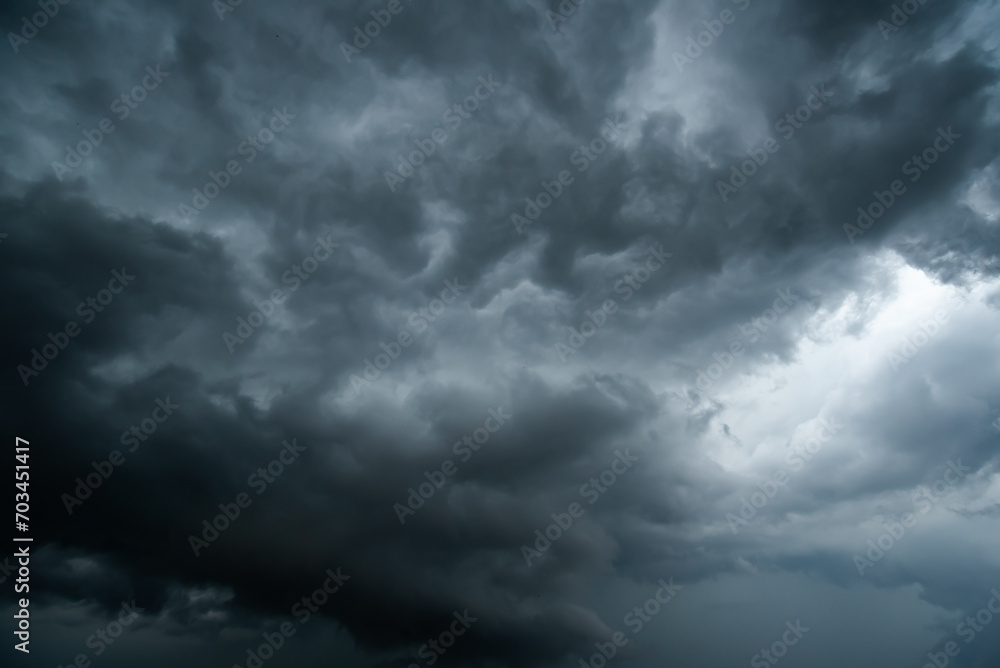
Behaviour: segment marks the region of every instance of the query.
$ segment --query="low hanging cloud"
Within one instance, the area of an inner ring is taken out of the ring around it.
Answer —
[[[1000,403],[997,326],[1000,309],[997,6],[992,0],[873,2],[574,0],[295,2],[33,2],[0,9],[7,37],[0,167],[0,280],[7,305],[1,406],[18,477],[8,504],[28,519],[0,560],[10,665],[108,666],[538,666],[785,665],[994,666],[1000,656],[997,638]]]

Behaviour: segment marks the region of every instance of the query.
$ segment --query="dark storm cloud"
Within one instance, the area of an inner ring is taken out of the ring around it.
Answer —
[[[970,17],[991,4],[928,2],[887,40],[876,25],[892,13],[891,3],[582,2],[554,31],[548,15],[566,2],[407,2],[348,61],[344,48],[391,3],[239,4],[220,16],[212,2],[79,5],[73,0],[5,68],[0,265],[8,314],[4,420],[33,438],[39,530],[33,594],[56,664],[86,649],[86,636],[133,597],[148,611],[102,663],[174,665],[198,646],[197,665],[243,664],[264,633],[291,619],[300,630],[273,662],[406,666],[464,610],[478,619],[441,659],[447,665],[576,665],[621,628],[631,640],[618,662],[747,662],[790,617],[811,612],[819,624],[800,650],[812,666],[835,665],[841,655],[824,647],[849,631],[857,654],[895,667],[913,664],[953,627],[951,610],[980,608],[999,573],[986,554],[996,504],[992,420],[1000,409],[988,307],[955,308],[950,339],[934,339],[898,372],[879,358],[893,329],[879,315],[914,289],[895,257],[987,300],[983,266],[996,254],[996,60]],[[912,508],[911,490],[932,483],[960,456],[971,470],[965,481],[862,578],[851,561],[884,520]],[[831,416],[845,426],[739,532],[725,519]],[[961,137],[853,244],[843,229],[902,173],[903,165],[950,126]],[[385,179],[489,76],[501,83],[395,190]],[[670,576],[685,586],[657,629],[632,636],[623,620]],[[351,577],[306,626],[295,621],[293,606],[338,566]],[[738,17],[681,73],[672,57],[726,8]],[[17,370],[72,320],[82,331],[25,386]],[[52,168],[106,116],[117,126],[62,182]],[[126,461],[70,514],[64,498],[117,448]],[[585,512],[530,565],[521,551],[575,501]],[[717,187],[772,136],[781,147],[724,202]],[[564,169],[574,178],[521,235],[511,223]],[[639,462],[590,504],[581,489],[629,448]],[[136,276],[90,323],[76,309],[123,269]],[[450,459],[458,470],[402,523],[396,509]],[[111,104],[140,83],[151,65],[170,74],[121,120]],[[224,338],[277,290],[286,296],[231,354]],[[241,168],[199,214],[183,221],[182,209],[234,159]],[[123,436],[168,398],[180,406],[132,452]],[[815,85],[832,94],[788,139],[774,124],[804,104]],[[556,351],[609,299],[617,306],[565,363]],[[466,461],[458,447],[494,410],[512,416]],[[306,448],[257,494],[252,475],[278,457],[286,440]],[[203,527],[245,492],[253,502],[209,541]],[[736,343],[744,350],[708,389],[696,380]],[[608,118],[620,134],[581,163]],[[653,246],[671,257],[644,280],[639,272]],[[266,142],[260,132],[279,111],[290,120]],[[987,662],[997,649],[982,639],[965,654]],[[34,6],[20,2],[1,16],[10,27]],[[309,269],[320,239],[337,249]],[[792,587],[796,608],[778,601],[780,587]],[[463,286],[447,304],[439,300],[448,284]],[[879,655],[885,633],[899,653]],[[769,320],[782,293],[789,308]],[[249,161],[245,141],[263,142]],[[196,557],[190,536],[206,539]]]

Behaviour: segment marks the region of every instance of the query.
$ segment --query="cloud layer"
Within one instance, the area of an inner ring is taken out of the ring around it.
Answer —
[[[69,666],[80,653],[102,666],[242,665],[288,623],[270,665],[598,666],[600,652],[623,665],[811,665],[921,666],[953,640],[952,666],[995,666],[1000,646],[984,615],[1000,582],[998,531],[998,214],[997,4],[993,2],[634,1],[215,3],[208,2],[65,3],[30,39],[19,32],[39,6],[21,1],[0,11],[9,32],[0,136],[0,278],[8,307],[1,406],[9,435],[29,439],[33,449],[32,662]],[[87,640],[133,601],[143,610],[114,643]],[[4,584],[4,610],[15,611],[15,593]]]

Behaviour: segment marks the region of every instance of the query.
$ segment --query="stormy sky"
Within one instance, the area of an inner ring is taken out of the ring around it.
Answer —
[[[5,665],[88,668],[273,666],[542,668],[623,666],[996,667],[1000,655],[1000,563],[1000,8],[995,0],[491,0],[487,1],[13,0],[0,9],[6,43],[0,79],[0,284],[4,306],[2,421],[13,473],[15,437],[30,442],[30,654],[16,650],[16,542],[0,551]]]

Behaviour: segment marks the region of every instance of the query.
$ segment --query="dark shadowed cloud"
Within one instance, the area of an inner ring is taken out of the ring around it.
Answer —
[[[615,647],[607,665],[773,665],[784,647],[787,665],[919,667],[954,640],[957,667],[995,666],[1000,654],[995,628],[982,617],[1000,585],[998,538],[1000,149],[996,0],[875,2],[541,0],[243,3],[70,1],[31,36],[9,37],[0,107],[0,281],[7,306],[0,407],[7,433],[32,443],[31,665],[69,665],[82,653],[97,666],[243,666],[268,636],[294,629],[264,665],[597,667],[599,647]],[[0,23],[17,36],[39,5],[17,1],[0,9]],[[142,610],[111,643],[93,639],[132,602]],[[5,618],[18,609],[9,562],[1,561]]]

